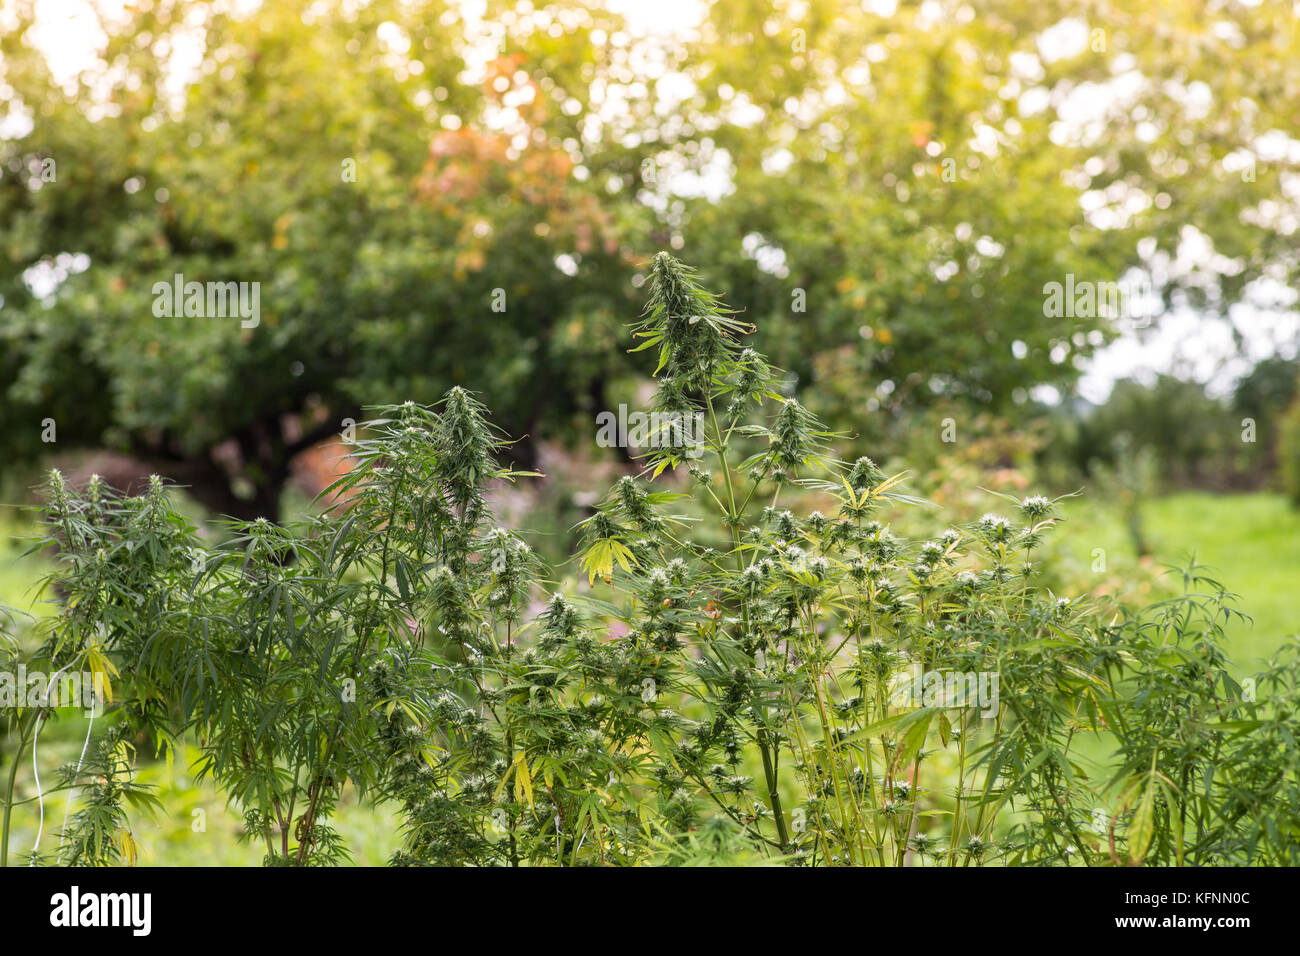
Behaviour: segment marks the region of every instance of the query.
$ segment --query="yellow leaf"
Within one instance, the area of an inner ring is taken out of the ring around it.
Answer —
[[[877,496],[882,494],[886,491],[905,480],[907,476],[906,473],[899,473],[889,478],[876,487],[874,492]]]
[[[607,539],[602,539],[593,543],[583,556],[581,566],[589,575],[589,583],[593,583],[597,576],[607,579],[612,575],[613,559],[609,548]]]
[[[514,792],[516,801],[521,801],[526,798],[529,806],[533,807],[533,789],[531,776],[523,751],[517,754],[505,773],[494,794],[494,800],[500,797],[510,779],[512,772],[515,778]]]
[[[1129,861],[1131,865],[1139,865],[1146,855],[1154,836],[1155,792],[1155,777],[1153,772],[1148,778],[1129,826],[1128,839]]]
[[[518,755],[514,764],[515,776],[515,783],[514,788],[516,802],[527,802],[530,808],[534,806],[534,794],[531,773],[526,760],[525,754],[521,751]]]
[[[113,664],[102,652],[97,644],[92,644],[86,648],[87,663],[92,673],[92,679],[102,686],[105,702],[112,703],[114,699],[112,685],[109,675],[119,676],[117,671]]]
[[[121,831],[120,842],[121,849],[124,859],[129,866],[135,866],[138,856],[138,851],[137,846],[129,829]]]
[[[635,560],[631,552],[620,542],[611,539],[610,544],[610,549],[614,557],[625,572],[630,572]]]
[[[602,538],[593,542],[581,558],[581,567],[589,574],[589,583],[593,583],[597,575],[609,582],[612,576],[615,562],[626,572],[630,572],[637,563],[635,556],[623,543],[613,538]]]

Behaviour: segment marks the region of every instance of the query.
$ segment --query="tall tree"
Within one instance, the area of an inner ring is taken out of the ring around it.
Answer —
[[[207,3],[167,0],[133,9],[124,21],[102,20],[107,39],[99,59],[62,87],[28,40],[34,8],[20,4],[1,47],[9,106],[31,118],[29,132],[1,143],[4,270],[0,280],[0,381],[11,426],[0,440],[14,459],[41,452],[42,422],[53,418],[58,447],[107,444],[125,449],[192,487],[208,506],[237,516],[274,515],[292,456],[387,394],[426,400],[458,382],[492,393],[514,435],[533,432],[598,393],[617,324],[606,313],[631,301],[632,259],[617,237],[649,214],[603,196],[603,185],[580,172],[582,125],[592,79],[611,67],[590,35],[616,32],[620,21],[600,11],[583,11],[557,33],[536,21],[472,23],[456,4],[277,2],[241,19]],[[187,316],[155,304],[180,275],[183,282],[257,283],[259,315],[248,320],[229,307]],[[176,56],[197,49],[197,77],[183,74]]]
[[[1290,3],[956,1],[845,4],[837,0],[714,0],[700,26],[649,34],[594,4],[489,2],[481,17],[457,2],[278,0],[241,16],[207,0],[147,0],[103,21],[100,56],[62,84],[33,45],[34,0],[12,0],[0,40],[0,98],[10,113],[0,145],[0,386],[7,414],[0,450],[11,462],[36,457],[47,418],[55,420],[59,445],[117,446],[156,464],[221,512],[273,515],[292,454],[371,402],[433,399],[454,383],[484,391],[525,459],[533,437],[560,437],[607,404],[606,385],[632,368],[611,354],[649,251],[676,247],[763,330],[775,362],[821,384],[813,393],[835,424],[867,431],[934,402],[1007,408],[1038,384],[1069,388],[1083,359],[1116,332],[1101,311],[1049,309],[1043,287],[1070,277],[1095,285],[1148,269],[1161,299],[1225,313],[1264,277],[1295,285],[1297,39]],[[260,321],[154,315],[155,283],[184,280],[260,282]]]

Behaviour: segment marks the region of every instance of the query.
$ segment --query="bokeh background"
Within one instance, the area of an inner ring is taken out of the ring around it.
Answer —
[[[23,556],[42,469],[57,465],[76,481],[98,472],[128,490],[155,471],[174,481],[195,518],[302,515],[337,469],[337,433],[373,403],[435,400],[452,384],[473,388],[516,442],[510,453],[547,476],[504,494],[497,505],[534,536],[558,576],[570,575],[571,529],[612,475],[635,467],[629,450],[596,448],[596,415],[644,394],[649,367],[627,351],[650,255],[669,249],[758,328],[755,340],[853,454],[870,454],[961,521],[988,509],[982,489],[1055,494],[1076,491],[1044,569],[1059,592],[1151,601],[1169,588],[1166,563],[1209,564],[1253,620],[1228,625],[1234,663],[1249,672],[1300,627],[1300,406],[1297,402],[1300,164],[1300,26],[1293,2],[994,0],[586,3],[317,0],[3,0],[0,20],[0,603],[40,616],[42,556]],[[144,862],[256,862],[257,850],[223,839],[192,841],[189,810],[206,807],[213,834],[238,822],[179,767],[146,768],[174,811],[140,828]],[[259,283],[260,319],[156,316],[154,283],[184,280]],[[370,809],[354,808],[340,823],[361,863],[387,859],[392,829]],[[1063,284],[1143,290],[1110,307],[1052,308],[1048,289]],[[69,719],[50,744],[74,750],[83,731]]]

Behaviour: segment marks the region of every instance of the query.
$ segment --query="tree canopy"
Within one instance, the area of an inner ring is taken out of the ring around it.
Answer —
[[[618,319],[636,306],[649,248],[681,249],[749,321],[763,325],[772,359],[800,379],[823,378],[821,413],[838,426],[880,434],[910,409],[938,402],[1008,405],[1042,383],[1068,388],[1084,358],[1115,333],[1110,316],[1045,315],[1043,285],[1069,275],[1104,283],[1146,266],[1163,300],[1226,312],[1263,276],[1293,286],[1296,164],[1297,27],[1289,4],[939,2],[849,5],[832,0],[779,3],[715,0],[700,25],[675,32],[648,31],[592,4],[372,2],[281,0],[238,15],[224,2],[145,0],[101,17],[101,53],[72,77],[57,77],[34,42],[35,3],[10,3],[0,45],[0,99],[9,115],[0,144],[0,385],[7,413],[0,454],[27,461],[44,452],[42,421],[55,419],[59,446],[115,447],[147,460],[226,514],[274,516],[292,456],[374,402],[429,401],[459,383],[483,392],[526,460],[533,440],[590,432],[615,380],[634,375]],[[179,274],[187,281],[260,283],[260,320],[154,315],[154,286]]]

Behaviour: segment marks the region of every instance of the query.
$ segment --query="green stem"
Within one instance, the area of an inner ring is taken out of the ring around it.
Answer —
[[[35,722],[39,717],[39,711],[33,709],[21,728],[18,746],[8,776],[2,825],[0,825],[0,869],[7,867],[10,828],[11,824],[11,812],[14,805],[13,797],[18,767],[22,761],[22,756]]]
[[[715,439],[715,448],[724,477],[727,499],[726,517],[733,545],[737,571],[744,571],[744,557],[740,546],[739,521],[740,516],[736,509],[736,496],[730,467],[726,455],[725,445],[710,393],[706,389],[704,397]],[[767,732],[761,730],[757,736],[762,759],[770,807],[773,813],[780,843],[784,847],[790,843],[779,792],[779,775]],[[744,625],[748,632],[750,624],[749,608],[746,603],[741,605]]]
[[[959,844],[963,819],[963,808],[964,782],[966,762],[966,737],[967,713],[964,708],[960,713],[959,730],[959,754],[954,814],[949,849],[948,866],[953,867],[956,863],[957,848]]]
[[[509,710],[507,709],[504,723],[506,750],[507,748],[507,767],[513,766],[515,755],[513,732],[511,727]],[[513,821],[508,821],[510,825],[508,833],[510,866],[517,868],[519,864],[518,844],[514,830]],[[512,627],[511,622],[507,620],[506,660],[509,667],[512,648]],[[520,773],[516,769],[516,774]]]

